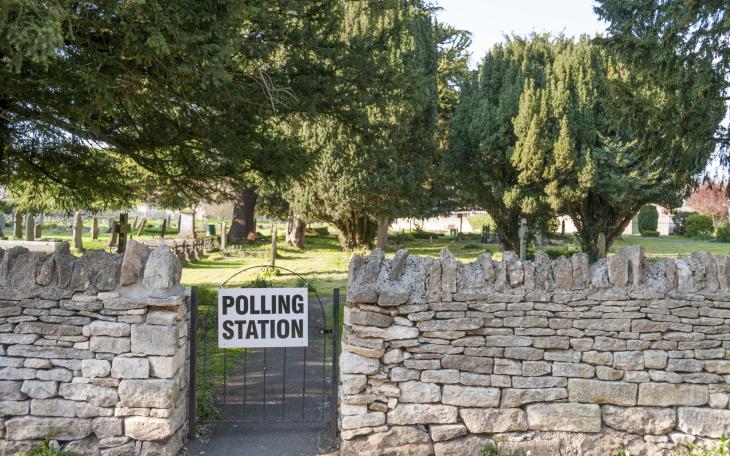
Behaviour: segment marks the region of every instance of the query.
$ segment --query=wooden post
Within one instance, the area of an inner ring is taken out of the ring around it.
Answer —
[[[72,244],[72,248],[78,251],[83,250],[83,243],[82,239],[83,231],[83,220],[80,211],[76,211],[74,218],[73,231],[74,232]]]
[[[166,231],[169,217],[163,219],[161,229],[161,238],[165,238]]]
[[[277,250],[277,227],[276,222],[274,219],[272,226],[272,240],[271,251],[272,249],[271,256],[271,266],[274,267],[276,262]]]
[[[97,240],[98,238],[99,225],[98,221],[98,217],[94,216],[92,219],[91,236],[93,240]]]
[[[147,222],[147,219],[148,218],[144,217],[140,220],[139,225],[137,228],[137,237],[140,237],[141,235],[142,234]]]

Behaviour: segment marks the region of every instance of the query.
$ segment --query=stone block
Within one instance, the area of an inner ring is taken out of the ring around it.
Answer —
[[[344,351],[340,358],[340,371],[344,374],[361,374],[372,375],[379,372],[380,365],[379,360]]]
[[[676,423],[675,411],[673,409],[642,407],[620,407],[609,405],[602,406],[602,415],[604,424],[614,429],[635,434],[646,435],[659,435],[671,432]]]
[[[495,407],[499,406],[500,396],[500,390],[496,388],[465,386],[448,384],[443,386],[442,403],[450,405],[455,405],[465,407]]]
[[[185,359],[185,353],[183,350],[179,350],[174,356],[147,356],[150,366],[150,375],[159,378],[173,378],[183,364]]]
[[[457,422],[458,414],[458,408],[450,405],[434,404],[401,404],[399,403],[396,408],[387,413],[387,419],[388,425],[430,424],[452,424]]]
[[[92,433],[91,420],[87,419],[73,418],[60,418],[38,417],[27,416],[23,417],[13,418],[5,422],[6,438],[9,440],[41,440],[51,434],[55,440],[76,440],[84,438]]]
[[[730,427],[730,410],[721,410],[706,408],[684,407],[677,408],[677,428],[683,432],[690,435],[717,438],[727,434]]]
[[[179,428],[182,423],[182,418],[174,416],[169,418],[158,418],[139,416],[131,416],[124,419],[124,427],[125,435],[135,440],[150,441],[157,441],[166,439],[172,436]]]
[[[645,368],[650,369],[662,369],[666,368],[668,355],[667,352],[660,350],[647,350],[643,352],[644,358],[644,364]]]
[[[526,415],[524,411],[518,408],[498,409],[468,408],[462,408],[459,413],[470,433],[495,433],[525,431],[528,429]]]
[[[126,323],[119,323],[100,320],[96,320],[84,328],[84,333],[93,336],[128,337],[131,332],[130,325]]]
[[[554,403],[556,404],[534,404],[526,406],[526,412],[529,429],[543,431],[558,431],[577,432],[596,433],[601,431],[601,410],[599,406],[594,404]]]
[[[89,402],[94,405],[104,407],[110,407],[116,405],[118,397],[116,388],[106,387],[99,386],[87,383],[64,383],[59,386],[58,395],[66,399]]]
[[[567,399],[567,389],[563,388],[546,388],[524,389],[516,389],[508,388],[502,390],[502,396],[500,408],[515,408],[527,404],[537,402],[549,402]]]
[[[366,427],[373,427],[385,424],[386,418],[385,413],[379,412],[372,412],[359,415],[345,416],[342,419],[342,430],[348,430]]]
[[[115,357],[112,363],[111,374],[112,378],[127,379],[145,379],[149,377],[150,371],[150,362],[145,358]]]
[[[703,385],[676,384],[662,383],[641,383],[639,386],[638,401],[638,405],[665,407],[670,406],[699,406],[707,404],[709,400],[709,392],[707,386]]]
[[[58,388],[56,381],[29,380],[25,380],[20,390],[29,397],[33,399],[47,399],[55,396]]]
[[[179,284],[181,273],[181,266],[176,256],[168,246],[159,246],[153,250],[148,259],[144,271],[143,282],[144,288],[159,289],[169,289]]]
[[[484,447],[487,445],[493,444],[493,441],[487,437],[479,435],[469,435],[446,441],[433,443],[433,452],[434,456],[453,456],[476,455],[480,454]]]
[[[0,400],[21,400],[26,398],[25,394],[21,392],[22,381],[0,381]]]
[[[421,376],[420,378],[422,382],[433,383],[441,383],[445,384],[450,383],[459,383],[460,375],[459,371],[455,369],[443,369],[439,370],[425,370],[421,372]]]
[[[164,408],[171,408],[175,406],[175,401],[177,397],[178,385],[176,381],[163,379],[149,379],[145,380],[121,380],[118,390],[120,402],[123,407],[141,407]]]
[[[595,372],[595,368],[591,365],[582,363],[560,362],[553,362],[552,370],[553,376],[564,377],[573,377],[590,378],[594,376]]]
[[[399,401],[407,403],[422,403],[441,402],[441,389],[437,384],[431,383],[425,383],[418,381],[409,381],[400,383],[400,392]]]
[[[76,417],[76,412],[75,410],[77,402],[63,399],[33,399],[30,404],[30,414],[38,416]]]
[[[637,388],[636,384],[623,382],[580,379],[568,379],[568,393],[570,402],[601,404],[632,405],[636,405]]]
[[[99,417],[92,420],[92,430],[97,437],[101,439],[106,438],[119,436],[123,435],[123,419],[116,417]]]
[[[111,366],[108,360],[91,359],[82,360],[81,365],[82,374],[84,377],[91,378],[107,377],[111,370]]]
[[[467,434],[467,428],[462,424],[456,424],[450,425],[446,425],[433,425],[429,426],[430,435],[433,442],[437,442],[450,440]]]
[[[131,352],[148,355],[167,356],[175,355],[178,348],[178,332],[175,326],[140,324],[133,324],[131,327]]]
[[[494,361],[492,358],[475,357],[460,355],[445,355],[441,361],[441,366],[445,369],[456,369],[476,373],[492,373]]]
[[[93,336],[90,340],[90,348],[92,352],[101,353],[110,353],[117,354],[128,353],[130,350],[130,339],[127,337],[94,336]]]

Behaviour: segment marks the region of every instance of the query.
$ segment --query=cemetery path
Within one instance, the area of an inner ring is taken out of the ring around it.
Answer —
[[[331,339],[321,331],[325,326],[321,308],[310,301],[309,347],[305,350],[299,349],[249,349],[244,363],[240,362],[228,374],[224,386],[217,394],[216,405],[224,421],[207,424],[202,436],[187,444],[181,456],[312,456],[329,453],[336,444],[333,440],[327,418],[331,409],[330,393],[331,389]],[[327,308],[331,303],[331,298],[321,298]],[[266,423],[260,421],[275,421]]]

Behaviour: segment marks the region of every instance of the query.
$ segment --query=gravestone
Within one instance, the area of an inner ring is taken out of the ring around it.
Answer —
[[[74,216],[72,248],[79,251],[83,249],[82,234],[83,236],[83,219],[80,211],[77,211]]]
[[[601,232],[602,233],[599,233],[597,244],[598,244],[598,257],[601,258],[605,258],[606,256],[606,238],[605,233]]]
[[[25,232],[24,241],[35,241],[35,232],[34,234],[35,226],[35,220],[32,214],[28,214],[25,221]]]
[[[107,222],[107,226],[109,234],[110,233],[113,231],[114,225],[116,222],[113,217],[108,217]]]
[[[93,217],[92,222],[91,232],[91,236],[93,240],[97,240],[98,238],[98,232],[99,226],[97,217]]]
[[[117,253],[123,253],[126,249],[127,237],[132,231],[132,226],[128,222],[128,214],[124,213],[121,213],[117,228],[118,241],[117,244]]]
[[[109,247],[110,249],[116,245],[118,241],[118,236],[119,222],[115,221],[112,221],[110,227],[111,239],[110,237]]]
[[[189,208],[188,208],[181,211],[180,215],[180,219],[179,232],[178,237],[183,238],[194,238],[195,236],[194,232],[195,228],[195,211]]]
[[[169,217],[163,219],[161,229],[161,238],[165,238],[166,231],[168,223]]]
[[[542,231],[538,231],[535,233],[535,237],[537,248],[540,252],[544,250],[544,237]]]
[[[526,220],[525,218],[522,218],[520,222],[519,234],[520,242],[520,259],[524,261],[526,259],[526,255],[527,237],[529,233]]]
[[[22,213],[18,212],[14,213],[13,228],[13,235],[16,240],[21,240],[23,236],[22,223],[23,225],[23,218]]]
[[[42,238],[42,227],[41,223],[36,223],[34,229],[34,236],[36,240],[38,240]]]
[[[1,212],[0,213],[0,239],[5,239],[4,230],[5,219],[5,215]]]

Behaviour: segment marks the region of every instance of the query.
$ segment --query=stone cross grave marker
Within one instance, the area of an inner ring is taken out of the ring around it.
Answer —
[[[72,248],[76,250],[83,250],[83,243],[82,239],[83,231],[83,219],[80,211],[77,211],[74,216],[73,231],[73,239]]]
[[[117,246],[117,253],[123,253],[126,249],[127,237],[132,231],[132,226],[128,222],[128,213],[121,213],[119,219],[118,225],[117,228],[118,239]]]
[[[525,218],[522,218],[520,222],[519,234],[520,242],[520,260],[526,260],[526,255],[527,237],[529,233],[526,220]]]
[[[32,214],[28,214],[25,223],[25,234],[24,241],[35,241],[35,232],[34,234],[35,226],[35,220]]]
[[[14,222],[13,229],[13,235],[15,239],[20,240],[22,239],[23,232],[22,231],[23,215],[19,212],[15,212],[14,217],[13,224]]]

